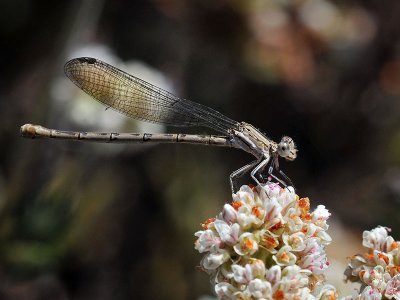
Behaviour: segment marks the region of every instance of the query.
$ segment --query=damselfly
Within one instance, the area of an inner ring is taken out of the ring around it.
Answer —
[[[137,142],[142,143],[183,143],[207,145],[230,147],[241,149],[255,156],[256,160],[238,169],[230,175],[230,184],[233,193],[236,189],[236,179],[250,171],[252,179],[258,184],[265,179],[262,172],[267,168],[268,178],[273,178],[284,186],[292,185],[290,179],[279,169],[278,158],[282,157],[291,161],[297,157],[297,150],[294,142],[289,136],[284,136],[279,143],[274,142],[258,129],[248,123],[235,121],[208,107],[186,99],[180,98],[164,90],[97,59],[86,57],[69,60],[65,66],[65,72],[69,79],[85,92],[108,107],[135,119],[174,126],[197,126],[210,128],[223,134],[224,136],[183,134],[115,133],[77,132],[48,129],[39,125],[26,124],[21,127],[21,136],[30,138],[43,137],[61,139],[115,143]],[[275,171],[279,173],[281,178],[276,175]]]

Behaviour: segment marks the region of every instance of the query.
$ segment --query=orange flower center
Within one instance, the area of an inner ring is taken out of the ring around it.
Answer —
[[[238,210],[242,205],[243,204],[239,201],[236,201],[232,202],[232,207],[236,210]]]
[[[246,249],[252,249],[253,247],[253,241],[249,240],[251,239],[246,239],[244,242],[243,248],[244,247]]]
[[[389,263],[389,259],[385,254],[379,253],[378,256],[380,259],[384,260],[387,265]]]
[[[392,249],[395,249],[399,248],[399,243],[397,242],[393,242],[391,245]]]
[[[272,237],[268,236],[262,239],[263,245],[264,246],[269,249],[274,248],[277,246],[278,246],[278,244],[277,240]]]
[[[280,222],[278,222],[278,223],[271,227],[271,229],[272,231],[277,230],[283,227],[284,225]]]
[[[290,261],[289,260],[289,257],[286,252],[283,252],[280,256],[281,261],[286,262]]]
[[[310,202],[308,197],[304,198],[300,198],[298,202],[299,207],[307,211],[309,211],[310,207]]]
[[[278,290],[273,294],[273,299],[278,300],[284,300],[285,298],[285,296],[283,292],[284,291]]]
[[[207,229],[208,229],[209,224],[214,222],[215,220],[215,218],[211,218],[209,219],[208,219],[201,224],[201,227],[206,230]]]
[[[261,217],[261,212],[259,207],[256,206],[252,208],[252,214],[256,216],[256,217],[260,219]]]

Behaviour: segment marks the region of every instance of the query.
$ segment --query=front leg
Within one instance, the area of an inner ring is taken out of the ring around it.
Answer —
[[[279,165],[278,158],[279,157],[275,156],[268,170],[268,174],[273,178],[283,185],[286,189],[288,186],[288,184],[293,187],[294,190],[295,188],[292,182],[288,176],[282,171],[279,169]],[[274,169],[279,172],[279,174],[283,177],[285,181],[282,180],[273,174]]]

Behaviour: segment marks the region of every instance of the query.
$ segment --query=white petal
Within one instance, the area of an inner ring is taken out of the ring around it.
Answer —
[[[223,242],[229,245],[233,245],[237,243],[238,239],[238,236],[240,228],[239,224],[236,223],[230,226],[228,224],[221,220],[216,220],[214,223],[215,228]]]
[[[235,223],[237,219],[237,211],[229,204],[225,204],[223,208],[222,216],[224,220],[228,223]]]
[[[205,255],[202,261],[202,265],[205,269],[209,270],[213,270],[217,268],[225,262],[230,258],[229,253],[225,250],[221,250],[221,249],[216,253],[210,253],[207,255]]]
[[[272,299],[272,288],[270,283],[264,280],[259,279],[255,279],[251,281],[250,281],[248,285],[248,289],[252,296],[256,298],[257,299],[261,298],[264,299]]]

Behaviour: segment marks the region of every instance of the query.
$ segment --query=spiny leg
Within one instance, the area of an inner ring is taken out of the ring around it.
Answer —
[[[236,187],[236,180],[237,178],[242,176],[260,162],[260,160],[257,160],[250,163],[231,173],[230,178],[230,182],[231,186],[232,194],[235,193]]]
[[[251,174],[252,179],[256,182],[257,185],[261,185],[259,181],[257,180],[256,175],[258,173],[267,165],[270,159],[270,158],[269,154],[268,156],[264,156],[264,159],[252,170],[250,174]]]
[[[283,171],[279,170],[278,170],[280,175],[283,177],[284,177],[285,181],[287,181],[288,182],[290,186],[292,186],[294,190],[296,190],[292,181],[291,180]]]
[[[272,161],[270,166],[268,170],[268,174],[280,183],[286,188],[288,187],[288,185],[285,181],[286,181],[290,184],[289,185],[293,187],[294,190],[295,188],[292,182],[288,176],[282,171],[279,168],[279,166],[278,157],[275,157]],[[273,174],[273,171],[274,169],[278,171],[280,175],[284,178],[284,181],[278,178],[278,177]]]
[[[285,187],[287,187],[287,185],[284,181],[280,179],[275,175],[273,173],[274,169],[279,171],[279,166],[278,159],[275,155],[275,157],[273,157],[271,164],[268,170],[268,175],[270,176],[280,183]]]

